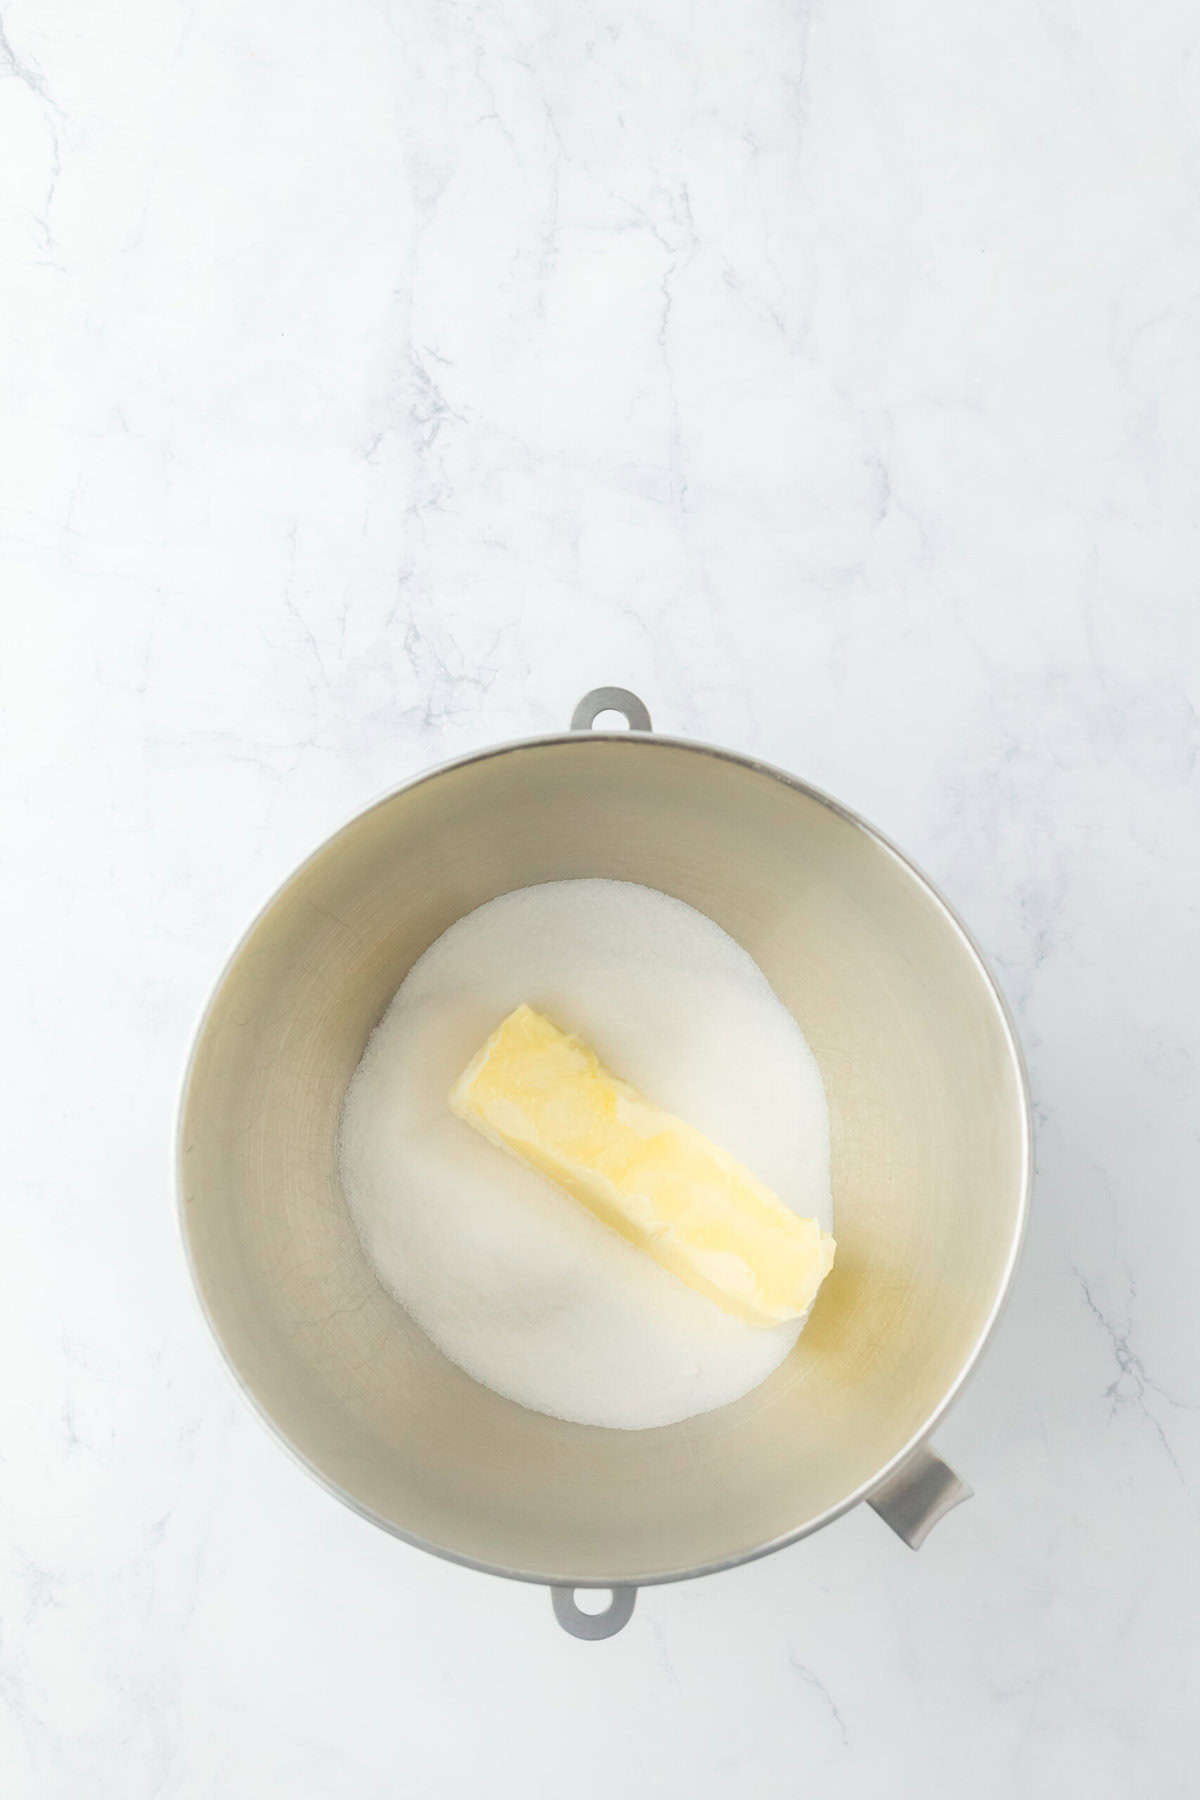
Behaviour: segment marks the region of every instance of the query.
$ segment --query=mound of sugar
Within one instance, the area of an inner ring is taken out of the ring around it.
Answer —
[[[748,954],[711,920],[676,899],[637,884],[592,879],[550,883],[501,896],[455,923],[415,964],[371,1037],[346,1095],[339,1142],[341,1175],[351,1214],[379,1277],[441,1351],[477,1380],[522,1405],[564,1419],[628,1430],[661,1426],[731,1402],[761,1382],[786,1357],[802,1325],[764,1329],[740,1321],[676,1280],[550,1182],[490,1145],[448,1109],[449,1088],[498,1022],[523,1000],[587,1042],[606,1066],[730,1151],[799,1213],[832,1230],[828,1115],[821,1075],[801,1031]]]

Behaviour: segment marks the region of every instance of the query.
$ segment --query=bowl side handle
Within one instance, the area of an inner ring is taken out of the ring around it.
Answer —
[[[608,711],[616,712],[625,718],[631,731],[648,732],[652,730],[651,718],[645,703],[629,690],[614,686],[602,686],[589,691],[577,704],[571,717],[571,731],[589,731],[600,713]]]
[[[974,1490],[929,1448],[921,1446],[869,1496],[869,1505],[914,1550],[919,1548],[934,1525],[955,1506],[972,1496]]]
[[[576,1604],[574,1587],[556,1585],[550,1589],[555,1618],[563,1629],[578,1639],[596,1641],[613,1636],[629,1622],[634,1609],[637,1588],[629,1586],[615,1586],[610,1591],[611,1595],[609,1607],[600,1613],[585,1612]]]

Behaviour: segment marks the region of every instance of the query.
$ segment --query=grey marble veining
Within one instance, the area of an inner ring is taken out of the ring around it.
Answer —
[[[7,1152],[0,1313],[0,1788],[15,1800],[520,1794],[878,1795],[1183,1796],[1195,1793],[1200,1503],[1197,694],[1200,449],[1200,20],[1185,1],[874,4],[360,0],[344,7],[7,0],[0,26],[0,738],[0,908],[6,944],[0,1115]],[[192,1023],[230,943],[277,880],[344,816],[419,767],[473,745],[564,724],[579,693],[605,680],[643,692],[658,724],[765,755],[846,799],[904,845],[948,891],[992,957],[1020,1019],[1038,1107],[1040,1179],[1027,1253],[1002,1331],[938,1441],[977,1489],[914,1557],[862,1510],[790,1552],[720,1578],[644,1595],[632,1627],[608,1646],[565,1641],[542,1594],[436,1564],[346,1514],[284,1460],[232,1391],[191,1301],[172,1217],[170,1121]]]

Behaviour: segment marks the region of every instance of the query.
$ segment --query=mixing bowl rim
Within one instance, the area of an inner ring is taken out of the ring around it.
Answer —
[[[653,731],[592,729],[533,735],[464,753],[421,771],[380,795],[324,838],[273,890],[238,938],[206,1000],[192,1037],[177,1109],[174,1137],[177,1220],[195,1296],[229,1373],[251,1407],[288,1455],[312,1478],[355,1513],[401,1541],[459,1566],[540,1586],[604,1589],[656,1586],[720,1573],[775,1553],[821,1529],[871,1496],[928,1440],[974,1373],[1008,1300],[1028,1225],[1034,1165],[1033,1117],[1028,1071],[1011,1010],[975,939],[935,883],[881,831],[828,793],[759,758],[693,739]],[[552,1572],[515,1568],[466,1555],[410,1532],[373,1510],[320,1469],[286,1434],[240,1370],[217,1325],[195,1257],[187,1219],[185,1134],[197,1061],[220,996],[259,927],[309,867],[326,854],[339,838],[402,794],[462,768],[533,750],[565,747],[582,754],[597,743],[640,749],[673,749],[730,763],[778,782],[822,806],[869,837],[926,891],[966,950],[994,1003],[1017,1076],[1022,1129],[1020,1190],[1017,1213],[1002,1278],[985,1321],[952,1383],[923,1424],[877,1472],[817,1517],[760,1544],[702,1564],[645,1573],[580,1577],[568,1571]]]

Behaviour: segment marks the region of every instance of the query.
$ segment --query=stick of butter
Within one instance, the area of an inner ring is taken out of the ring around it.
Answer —
[[[546,1175],[679,1279],[729,1312],[763,1327],[794,1319],[808,1310],[835,1257],[835,1242],[813,1219],[801,1219],[731,1156],[685,1122],[655,1106],[609,1072],[585,1045],[524,1004],[502,1021],[460,1077],[449,1097],[452,1110],[495,1144]]]

